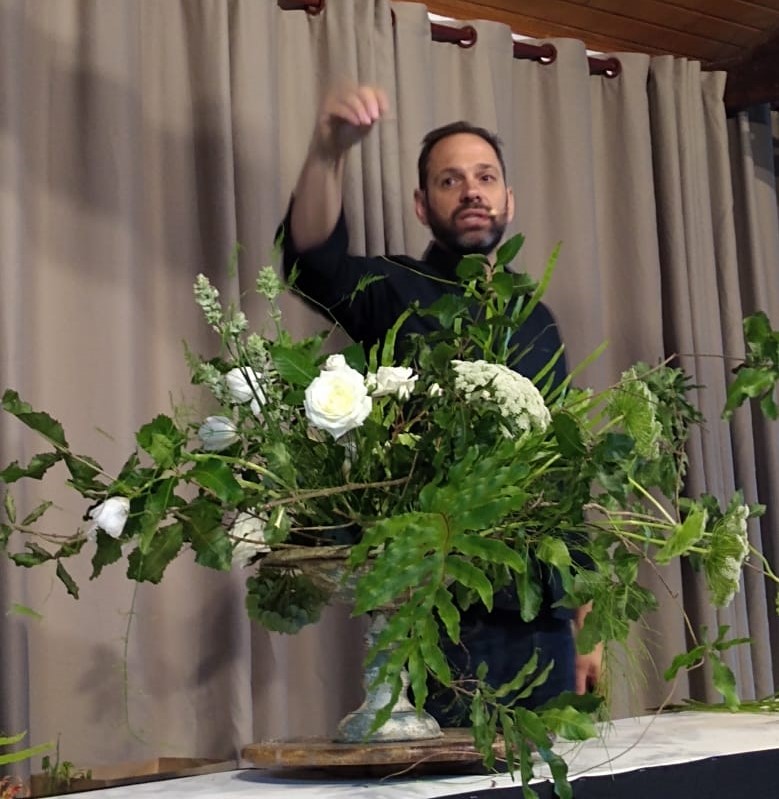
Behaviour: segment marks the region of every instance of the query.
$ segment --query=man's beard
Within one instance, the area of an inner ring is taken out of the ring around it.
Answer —
[[[463,204],[454,211],[449,220],[444,219],[433,210],[426,200],[427,222],[435,240],[443,247],[456,255],[481,254],[488,255],[493,251],[503,237],[507,226],[508,208],[507,198],[503,211],[492,217],[491,224],[483,230],[477,233],[475,231],[459,232],[456,227],[456,219],[459,214],[468,210],[479,209],[490,212],[489,207],[479,204]]]

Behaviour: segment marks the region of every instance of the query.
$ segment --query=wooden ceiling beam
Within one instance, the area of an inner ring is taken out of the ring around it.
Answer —
[[[712,66],[728,71],[724,100],[728,113],[735,113],[750,106],[766,103],[779,104],[779,28],[773,32],[769,39],[751,50],[747,55],[737,61]]]

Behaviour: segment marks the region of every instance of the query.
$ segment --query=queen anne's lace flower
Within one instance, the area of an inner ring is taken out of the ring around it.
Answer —
[[[539,391],[531,380],[515,372],[505,365],[490,363],[483,360],[469,361],[454,360],[452,364],[456,373],[455,389],[463,393],[466,400],[470,402],[478,402],[491,401],[499,407],[501,414],[509,424],[508,434],[512,431],[546,430],[551,420],[550,414]]]
[[[738,505],[729,510],[714,526],[711,532],[709,551],[704,560],[704,571],[714,606],[725,607],[731,602],[735,594],[739,589],[743,565],[749,553],[749,545],[747,531],[747,520],[750,512],[746,505]]]

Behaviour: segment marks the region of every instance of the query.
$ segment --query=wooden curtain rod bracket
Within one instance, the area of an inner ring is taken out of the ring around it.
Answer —
[[[326,0],[278,0],[279,7],[283,10],[305,10],[308,15],[319,15],[325,8]]]
[[[614,78],[620,75],[622,70],[621,62],[615,57],[604,58],[588,57],[588,61],[591,75],[602,75],[608,78]]]
[[[475,45],[477,41],[478,35],[476,29],[472,26],[468,25],[461,28],[431,22],[431,36],[433,41],[442,42],[454,43],[462,48],[467,49]]]
[[[557,59],[557,49],[552,43],[537,44],[533,44],[523,41],[514,41],[513,46],[513,57],[519,59],[525,59],[534,60],[544,64],[551,64]]]

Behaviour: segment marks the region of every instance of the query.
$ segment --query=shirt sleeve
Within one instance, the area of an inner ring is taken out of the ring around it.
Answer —
[[[353,340],[362,342],[376,338],[374,329],[377,311],[381,306],[381,283],[372,284],[368,290],[356,291],[361,279],[371,274],[383,274],[376,258],[348,254],[349,238],[343,208],[333,230],[327,240],[318,246],[302,252],[298,251],[289,233],[292,207],[294,202],[292,197],[284,220],[277,233],[277,239],[281,239],[283,273],[288,282],[294,277],[292,288],[311,308],[340,325]]]

